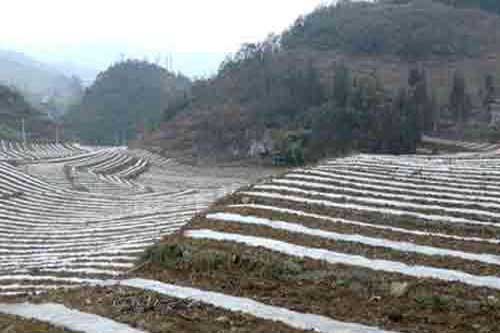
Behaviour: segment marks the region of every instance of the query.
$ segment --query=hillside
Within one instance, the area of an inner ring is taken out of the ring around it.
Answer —
[[[319,50],[332,50],[357,55],[393,55],[412,60],[423,59],[433,56],[477,56],[485,52],[498,50],[500,38],[497,34],[486,33],[490,31],[497,31],[500,27],[500,21],[496,15],[492,15],[477,9],[455,8],[430,1],[413,1],[406,4],[366,3],[354,3],[320,8],[309,15],[297,20],[291,28],[282,35],[282,42],[284,49],[294,49],[302,47]]]
[[[46,113],[58,104],[54,95],[43,99],[40,109],[30,95],[13,86],[0,84],[0,333],[500,333],[500,33],[499,0],[313,0],[329,3],[292,22],[286,31],[243,46],[223,61],[215,76],[192,80],[168,69],[181,67],[169,54],[165,68],[145,60],[122,59],[98,75],[60,118]],[[71,41],[71,53],[86,58],[81,49],[103,56],[101,38],[112,53],[124,42],[131,51],[194,48],[215,50],[237,37],[268,26],[269,21],[277,26],[299,3],[204,3],[176,5],[145,2],[124,5],[65,1],[69,5],[41,3],[26,22],[34,26],[35,16],[48,24],[28,36],[35,45],[46,39]],[[14,53],[17,65],[33,66],[32,61]],[[194,27],[180,32],[177,22]]]
[[[177,117],[167,122],[144,144],[162,147],[167,150],[181,150],[187,155],[216,157],[222,159],[256,157],[258,151],[267,154],[293,155],[294,145],[308,159],[315,159],[330,153],[335,154],[351,150],[400,153],[413,151],[420,131],[429,131],[439,127],[440,122],[453,122],[455,117],[449,105],[454,76],[464,76],[468,104],[475,108],[482,107],[485,78],[489,75],[500,77],[500,63],[496,53],[500,47],[500,36],[490,33],[500,29],[500,18],[490,13],[472,8],[457,8],[430,1],[414,1],[404,4],[357,2],[343,2],[336,5],[324,6],[299,19],[282,35],[270,37],[262,42],[244,45],[239,52],[223,63],[217,75],[208,80],[196,82],[193,88],[193,97]],[[410,82],[412,73],[419,72],[420,82]],[[416,85],[422,93],[416,93]]]
[[[95,82],[86,89],[80,105],[70,112],[65,119],[68,129],[73,131],[74,136],[84,141],[102,144],[111,144],[124,143],[152,130],[163,119],[164,111],[176,102],[178,98],[185,98],[189,92],[190,82],[186,77],[174,74],[159,66],[145,61],[133,60],[128,60],[113,65],[98,75]]]
[[[24,118],[26,137],[35,140],[53,139],[52,122],[44,114],[32,107],[20,93],[12,88],[6,86],[0,85],[0,139],[5,140],[22,140],[21,129],[21,123]]]
[[[182,232],[168,236],[145,255],[146,265],[139,275],[145,278],[221,293],[331,318],[344,322],[361,323],[369,327],[345,329],[345,332],[455,332],[498,332],[500,288],[498,246],[499,224],[489,219],[495,215],[490,204],[475,201],[477,186],[494,186],[496,182],[487,180],[496,169],[498,144],[487,152],[458,155],[422,156],[354,155],[350,157],[328,160],[316,166],[291,170],[285,174],[242,189],[211,206],[210,210],[195,217]],[[315,319],[306,328],[320,332],[344,332]]]
[[[21,53],[0,50],[0,83],[14,86],[25,95],[32,104],[38,107],[42,107],[55,115],[65,112],[68,106],[77,101],[81,94],[82,88],[80,80],[75,77],[68,77],[52,67],[46,64],[41,63]]]
[[[443,3],[449,5],[462,8],[477,8],[494,13],[500,14],[500,3],[495,0],[437,0]]]
[[[500,146],[425,138],[436,147],[452,147],[461,153],[398,156],[363,154],[324,160],[320,164],[281,171],[259,167],[191,167],[144,150],[121,147],[97,147],[67,144],[31,145],[5,144],[0,145],[0,181],[2,185],[0,251],[7,254],[0,256],[0,329],[6,332],[60,332],[51,328],[63,327],[65,332],[165,333],[169,332],[246,333],[340,333],[468,333],[472,332],[497,333],[500,320],[500,222]]]

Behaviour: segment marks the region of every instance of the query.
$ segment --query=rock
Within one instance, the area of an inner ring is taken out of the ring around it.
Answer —
[[[240,256],[237,254],[233,253],[231,257],[231,261],[233,264],[237,264],[240,263]]]
[[[409,287],[409,283],[405,282],[392,282],[390,288],[390,292],[391,296],[399,298],[400,297],[404,296],[408,291]]]
[[[217,318],[216,317],[216,321],[222,323],[226,323],[230,322],[230,319],[226,316],[221,316]]]
[[[472,326],[476,332],[479,332],[480,328],[481,330],[481,325],[479,324],[473,324]]]
[[[251,202],[251,198],[249,197],[243,197],[241,200],[242,203],[245,204],[249,204]]]
[[[491,295],[487,297],[487,303],[488,305],[493,307],[500,306],[500,300],[494,296],[492,295]]]

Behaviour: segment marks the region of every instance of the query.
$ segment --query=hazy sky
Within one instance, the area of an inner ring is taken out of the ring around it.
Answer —
[[[0,15],[0,47],[24,52],[45,61],[67,62],[101,69],[119,58],[121,53],[133,57],[147,57],[152,61],[159,55],[173,54],[173,64],[175,69],[184,71],[191,75],[202,75],[214,72],[225,54],[235,52],[242,43],[262,40],[271,32],[280,32],[286,28],[300,15],[311,11],[318,5],[328,1],[316,0],[125,0],[9,0],[2,4]]]

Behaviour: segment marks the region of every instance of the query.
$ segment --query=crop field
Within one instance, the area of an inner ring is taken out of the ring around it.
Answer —
[[[141,174],[147,173],[149,169],[174,167],[176,163],[147,152],[122,148],[96,148],[62,145],[28,146],[3,143],[0,153],[0,273],[0,295],[12,295],[43,291],[61,287],[73,288],[83,283],[96,283],[118,276],[131,269],[140,253],[162,237],[179,229],[195,214],[205,208],[218,197],[231,189],[227,187],[217,191],[210,188],[176,188],[170,191],[162,188],[161,182],[147,186],[134,180]]]
[[[314,167],[296,169],[279,176],[242,189],[220,201],[206,213],[196,218],[178,234],[167,237],[151,256],[152,265],[141,274],[146,278],[184,284],[189,281],[189,286],[247,298],[280,307],[323,316],[343,322],[357,323],[382,330],[404,332],[500,332],[500,157],[492,150],[482,152],[435,156],[409,156],[359,155],[325,161]],[[319,323],[311,323],[307,328],[332,332]],[[370,331],[365,327],[356,330],[360,332]]]
[[[25,146],[2,144],[0,168],[0,293],[6,301],[0,304],[0,324],[22,326],[27,317],[41,327],[45,323],[82,332],[350,332],[355,333],[412,332],[500,332],[500,156],[494,146],[465,144],[470,152],[454,154],[423,156],[356,155],[323,161],[315,166],[293,169],[274,177],[266,170],[228,172],[200,170],[142,150],[68,145]]]

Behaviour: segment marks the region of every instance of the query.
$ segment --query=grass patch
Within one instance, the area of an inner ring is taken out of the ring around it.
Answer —
[[[141,259],[139,264],[149,263],[160,268],[168,270],[176,270],[189,271],[208,274],[219,271],[238,271],[259,278],[278,280],[295,279],[305,272],[304,261],[298,258],[290,258],[285,260],[281,260],[271,254],[250,251],[241,253],[234,248],[234,251],[222,249],[216,249],[203,246],[203,241],[196,245],[187,243],[181,244],[175,243],[163,243],[150,248],[145,252]]]

